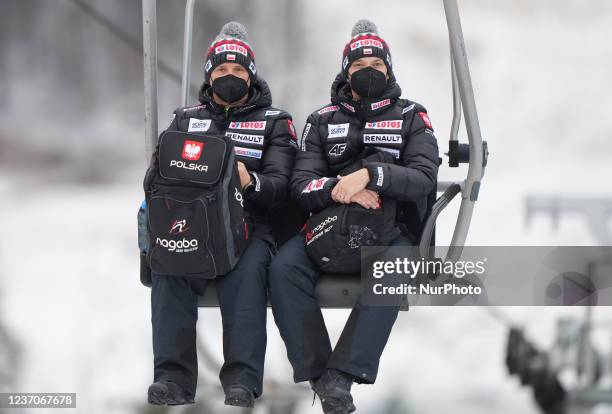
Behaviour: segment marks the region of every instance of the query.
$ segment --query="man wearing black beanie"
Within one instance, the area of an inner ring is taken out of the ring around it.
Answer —
[[[297,148],[297,138],[290,115],[285,111],[272,107],[271,93],[265,81],[258,75],[253,50],[248,42],[245,27],[238,23],[232,22],[225,25],[206,53],[204,61],[205,80],[199,93],[199,105],[176,109],[168,130],[189,132],[195,134],[226,135],[233,140],[242,191],[236,190],[235,198],[242,204],[251,229],[248,235],[249,244],[232,271],[216,278],[216,288],[223,321],[223,348],[224,362],[219,377],[226,395],[225,404],[253,408],[254,399],[261,395],[266,345],[267,269],[275,243],[271,224],[277,217],[270,217],[270,207],[282,206],[288,198],[288,186]],[[151,295],[154,363],[154,382],[148,389],[148,403],[159,405],[180,405],[194,402],[198,373],[196,347],[197,300],[207,287],[206,279],[153,273]],[[188,148],[197,158],[205,149],[196,146]]]
[[[398,201],[396,222],[402,234],[391,241],[390,245],[414,245],[419,238],[427,206],[427,196],[435,189],[439,161],[437,144],[426,109],[417,103],[400,98],[401,90],[395,79],[389,47],[372,22],[361,19],[353,28],[352,37],[344,49],[341,70],[332,86],[331,102],[310,115],[303,133],[290,185],[292,197],[308,212],[316,213],[336,203],[348,204],[356,203],[367,209],[379,208],[380,195]],[[336,347],[332,349],[321,311],[314,293],[320,271],[307,254],[305,244],[308,235],[300,234],[286,243],[272,260],[269,275],[269,292],[275,320],[286,346],[289,359],[293,367],[295,382],[310,381],[314,391],[321,398],[324,413],[345,414],[355,410],[350,390],[353,382],[372,384],[376,378],[380,358],[398,314],[399,306],[367,306],[360,299],[355,305]],[[340,178],[340,172],[361,161],[364,166]]]

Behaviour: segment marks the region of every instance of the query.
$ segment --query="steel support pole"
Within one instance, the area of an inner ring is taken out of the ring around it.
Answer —
[[[457,0],[443,0],[449,34],[452,62],[461,99],[470,148],[470,160],[467,177],[462,192],[462,200],[451,244],[447,259],[454,260],[459,258],[467,236],[475,203],[478,197],[480,182],[483,175],[483,153],[482,140],[469,68],[459,13],[457,4]]]
[[[183,108],[189,104],[189,99],[191,76],[192,48],[193,26],[193,18],[194,14],[195,0],[187,0],[186,4],[185,13],[184,32],[182,74],[181,97],[181,101]]]
[[[157,140],[158,111],[157,106],[157,31],[156,8],[156,0],[142,0],[143,32],[144,86],[145,114],[144,113],[145,129],[145,140],[147,159],[147,163],[156,146]]]

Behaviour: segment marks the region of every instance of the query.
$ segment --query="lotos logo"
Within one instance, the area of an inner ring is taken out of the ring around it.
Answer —
[[[351,43],[350,50],[353,51],[360,48],[365,47],[371,46],[372,47],[376,47],[380,49],[383,49],[383,45],[380,41],[373,39],[361,39]]]
[[[227,43],[229,44],[224,44],[216,47],[215,50],[215,54],[218,54],[228,52],[236,52],[241,54],[245,56],[247,56],[247,50],[245,47],[235,44],[231,44]],[[235,55],[234,57],[233,61],[234,59],[235,61]]]
[[[391,102],[390,99],[385,99],[385,100],[377,102],[371,104],[371,108],[372,110],[376,110],[384,107],[390,105]]]
[[[265,130],[266,125],[266,121],[245,121],[243,122],[231,122],[228,128],[231,129],[238,129],[259,130]]]
[[[387,121],[367,122],[365,126],[366,129],[380,129],[395,130],[399,130],[401,129],[403,124],[403,120],[391,120]]]
[[[201,156],[204,144],[203,142],[196,141],[186,140],[183,147],[182,156],[183,159],[192,160],[192,161],[199,160]]]
[[[309,193],[309,192],[321,190],[329,179],[328,177],[323,177],[319,179],[315,179],[309,182],[305,188],[303,189],[302,193]]]
[[[161,246],[165,248],[170,252],[182,253],[186,253],[194,251],[198,249],[198,239],[193,239],[189,240],[184,238],[181,240],[174,240],[162,239],[158,237],[156,239],[156,244]]]
[[[172,224],[169,231],[169,234],[173,235],[177,235],[182,233],[188,230],[186,219],[182,219],[184,220],[175,220]]]

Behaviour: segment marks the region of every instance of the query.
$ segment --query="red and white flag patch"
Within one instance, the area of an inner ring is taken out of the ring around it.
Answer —
[[[304,189],[303,189],[302,193],[308,193],[321,190],[329,179],[329,177],[323,177],[318,179],[314,179],[308,183]]]
[[[419,112],[418,114],[421,118],[426,126],[431,129],[433,129],[433,127],[427,113],[423,112]]]
[[[203,142],[189,140],[185,140],[181,158],[185,159],[195,161],[200,159],[202,152],[204,144]]]

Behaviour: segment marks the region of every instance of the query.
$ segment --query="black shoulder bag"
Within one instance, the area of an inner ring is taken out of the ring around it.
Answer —
[[[351,274],[360,273],[361,251],[361,246],[386,246],[399,235],[400,231],[396,224],[397,206],[397,200],[387,197],[381,197],[381,207],[377,209],[366,209],[356,203],[346,204],[336,203],[311,216],[306,223],[303,230],[307,254],[318,266],[321,270],[328,273]],[[371,161],[392,162],[386,153],[377,152],[359,161],[340,173],[344,175],[363,167],[366,163]]]

